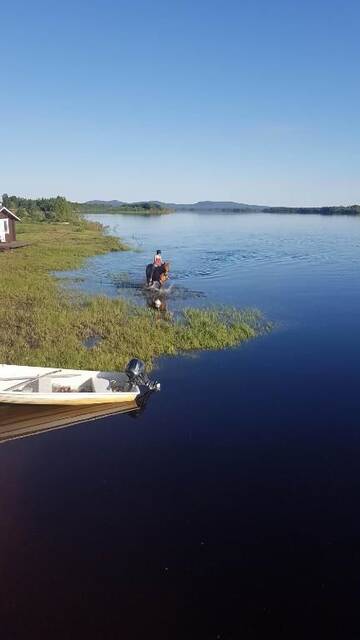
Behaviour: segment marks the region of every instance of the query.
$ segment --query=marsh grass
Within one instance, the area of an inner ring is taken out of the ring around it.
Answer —
[[[149,309],[141,308],[122,299],[112,299],[101,296],[87,296],[73,292],[64,292],[50,272],[77,268],[90,256],[111,251],[120,251],[128,249],[119,239],[104,235],[101,224],[81,222],[77,224],[19,224],[18,238],[31,244],[25,248],[0,254],[0,320],[3,330],[0,345],[0,362],[8,363],[110,370],[122,368],[131,357],[141,357],[149,366],[157,356],[201,349],[219,349],[232,346],[254,337],[266,328],[258,312],[249,310],[242,311],[224,308],[206,309],[185,309],[180,319],[174,320]],[[98,336],[102,339],[90,349],[83,344],[93,336]]]

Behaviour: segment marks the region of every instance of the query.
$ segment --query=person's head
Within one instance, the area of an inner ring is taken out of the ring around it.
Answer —
[[[161,251],[159,248],[156,252],[157,255],[161,255]]]

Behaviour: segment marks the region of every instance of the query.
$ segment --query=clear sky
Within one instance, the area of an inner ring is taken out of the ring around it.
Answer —
[[[99,199],[139,200],[148,198],[182,203],[205,199],[286,205],[352,204],[360,200],[360,0],[85,0],[10,1],[1,3],[0,69],[1,73],[0,129],[1,133],[0,191],[30,196],[64,195],[74,200]]]

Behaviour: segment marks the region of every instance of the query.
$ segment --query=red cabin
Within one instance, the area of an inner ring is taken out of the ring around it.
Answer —
[[[15,214],[4,206],[0,206],[0,251],[2,247],[5,248],[4,244],[11,245],[12,243],[16,243],[16,222],[21,220]]]

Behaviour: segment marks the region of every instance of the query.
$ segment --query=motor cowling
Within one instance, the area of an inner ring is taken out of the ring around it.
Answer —
[[[156,391],[160,391],[160,383],[155,381],[151,381],[147,375],[145,370],[145,366],[144,362],[136,358],[130,360],[125,369],[125,372],[129,380],[132,385],[141,385],[146,386],[149,390]]]
[[[125,372],[131,381],[145,374],[145,367],[144,362],[139,359],[135,358],[132,358],[128,363],[125,369]]]

